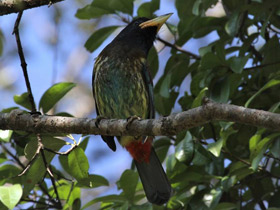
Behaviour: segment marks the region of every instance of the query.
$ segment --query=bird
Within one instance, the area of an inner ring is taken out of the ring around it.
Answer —
[[[173,13],[170,13],[151,19],[144,17],[139,17],[128,24],[101,52],[98,56],[95,61],[92,80],[93,96],[95,101],[97,116],[101,118],[113,119],[130,119],[131,123],[135,118],[148,119],[153,119],[155,115],[153,92],[153,82],[148,68],[147,59],[148,54],[155,40],[157,33],[162,26]],[[133,158],[148,201],[153,204],[162,205],[168,201],[172,194],[172,189],[169,181],[152,145],[153,136],[118,136],[117,138],[121,145],[126,148]],[[111,150],[116,151],[116,145],[114,140],[114,136],[101,136]]]

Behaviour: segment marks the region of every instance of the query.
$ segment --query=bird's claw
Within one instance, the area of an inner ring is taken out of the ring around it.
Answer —
[[[97,116],[95,123],[95,125],[98,129],[99,127],[100,121],[104,119],[106,119],[106,118],[101,116]]]
[[[136,120],[141,120],[141,118],[135,115],[133,116],[131,116],[127,118],[127,122],[126,129],[130,129],[128,128],[130,127],[132,122]]]
[[[133,121],[138,120],[142,120],[141,118],[135,115],[133,116],[131,116],[127,118],[127,122],[126,129],[129,129],[130,126]],[[142,139],[142,143],[144,144],[146,142],[147,138],[148,137],[143,136]],[[138,139],[141,138],[141,136],[134,136],[135,141],[136,140],[140,140]]]

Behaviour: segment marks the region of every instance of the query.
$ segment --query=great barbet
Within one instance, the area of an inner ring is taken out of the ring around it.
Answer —
[[[136,116],[143,119],[149,119],[154,118],[153,82],[147,67],[147,56],[149,51],[152,46],[158,32],[161,27],[172,14],[167,14],[153,19],[143,17],[135,19],[120,32],[111,43],[106,46],[97,58],[94,66],[92,83],[97,113],[100,118],[117,119],[131,119]],[[127,149],[135,161],[136,166],[147,198],[149,202],[159,205],[166,203],[170,198],[172,190],[166,175],[152,145],[153,137],[137,136],[122,136],[117,137],[121,145]],[[114,136],[102,136],[103,139],[114,152],[116,148]]]

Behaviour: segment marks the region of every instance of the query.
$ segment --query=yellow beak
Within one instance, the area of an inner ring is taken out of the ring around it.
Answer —
[[[156,26],[157,28],[157,30],[158,32],[161,27],[173,13],[169,13],[164,15],[163,15],[150,20],[144,22],[139,25],[141,29],[143,29],[147,27]]]

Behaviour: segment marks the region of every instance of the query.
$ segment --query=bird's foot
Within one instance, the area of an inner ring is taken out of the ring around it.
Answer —
[[[136,120],[141,120],[141,118],[135,115],[134,115],[132,116],[131,116],[127,118],[127,122],[126,129],[130,129],[128,128],[130,127],[132,122]]]
[[[126,129],[130,129],[128,128],[130,127],[132,122],[136,120],[141,120],[141,118],[135,115],[133,116],[131,116],[127,118],[127,122]],[[134,136],[135,141],[136,140],[140,140],[138,139],[142,136]]]
[[[98,129],[99,127],[99,123],[100,125],[101,120],[106,119],[108,119],[102,116],[97,116],[95,123],[95,125]]]

